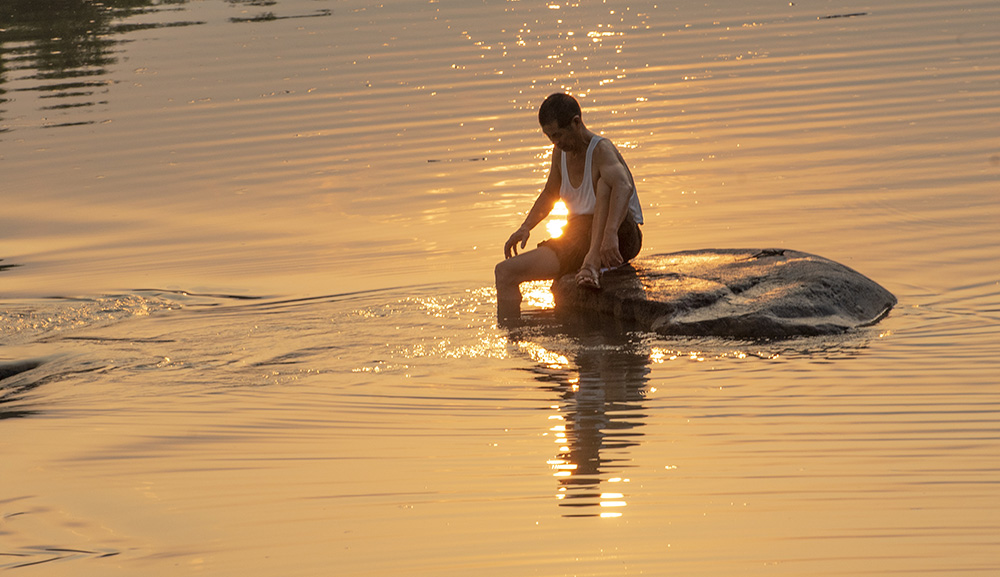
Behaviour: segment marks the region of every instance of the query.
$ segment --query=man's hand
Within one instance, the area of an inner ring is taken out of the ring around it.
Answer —
[[[613,268],[621,265],[624,261],[620,253],[618,235],[616,234],[605,234],[600,247],[600,255],[601,263],[604,267]]]
[[[523,227],[521,227],[511,235],[504,245],[504,250],[505,258],[508,259],[518,254],[518,243],[520,246],[520,250],[525,248],[531,232]]]

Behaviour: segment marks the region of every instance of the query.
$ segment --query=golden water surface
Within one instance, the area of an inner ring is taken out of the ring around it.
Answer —
[[[1000,5],[989,1],[661,2],[253,0],[164,1],[4,0],[0,9],[0,569],[27,575],[591,575],[997,575],[1000,563]],[[551,151],[534,118],[539,101],[559,89],[579,97],[588,127],[614,140],[630,163],[645,211],[644,255],[699,248],[781,247],[815,253],[848,265],[893,291],[900,303],[881,324],[840,336],[773,342],[667,337],[570,324],[552,315],[545,284],[530,285],[524,327],[497,328],[491,269],[543,182]]]

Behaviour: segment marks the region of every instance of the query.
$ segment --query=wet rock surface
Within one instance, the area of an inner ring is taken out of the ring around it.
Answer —
[[[823,257],[787,249],[706,249],[642,257],[625,266],[602,274],[600,291],[578,287],[572,274],[556,280],[552,287],[558,312],[576,314],[595,314],[607,317],[625,327],[652,331],[666,335],[698,335],[756,339],[835,334],[876,323],[886,316],[897,301],[891,293],[867,277],[847,267]]]

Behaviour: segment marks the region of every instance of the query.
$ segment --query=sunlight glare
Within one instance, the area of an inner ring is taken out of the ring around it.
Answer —
[[[555,307],[554,297],[551,291],[551,281],[530,281],[521,284],[521,290],[523,298],[527,305],[541,309],[547,310]]]
[[[558,238],[563,234],[563,230],[567,223],[568,222],[566,218],[550,218],[546,225],[546,229],[551,238]],[[562,200],[556,202],[554,207],[550,214],[550,217],[564,217],[568,216],[568,209]]]
[[[536,362],[546,365],[550,368],[557,369],[569,363],[568,358],[560,354],[550,351],[539,345],[529,342],[521,341],[516,344],[524,353],[528,354],[530,358]]]

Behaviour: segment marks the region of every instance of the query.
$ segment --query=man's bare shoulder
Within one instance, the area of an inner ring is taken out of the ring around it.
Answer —
[[[596,145],[594,152],[594,164],[602,170],[609,170],[626,169],[624,159],[618,149],[610,139],[604,138]]]

